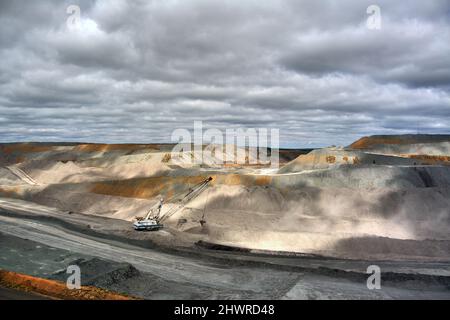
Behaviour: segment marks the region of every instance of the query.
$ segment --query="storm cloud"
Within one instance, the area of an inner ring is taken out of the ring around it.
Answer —
[[[175,128],[192,129],[194,121],[202,120],[205,128],[280,128],[281,146],[293,147],[345,145],[365,134],[450,133],[450,4],[447,0],[425,1],[326,1],[217,1],[213,0],[103,1],[33,1],[1,0],[0,6],[0,138],[2,142],[25,141],[148,142],[168,142]],[[375,31],[367,27],[367,8],[373,3],[381,8],[381,28]],[[80,6],[81,18],[71,29],[67,25],[69,5]]]

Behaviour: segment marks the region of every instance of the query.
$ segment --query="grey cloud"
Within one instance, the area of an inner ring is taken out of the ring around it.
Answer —
[[[432,87],[447,86],[449,82],[450,50],[450,26],[449,22],[450,3],[442,1],[424,3],[423,7],[415,2],[410,6],[398,6],[387,4],[380,4],[382,15],[382,29],[376,31],[367,29],[363,26],[321,30],[316,30],[304,33],[280,59],[280,63],[287,69],[316,76],[320,76],[332,73],[344,73],[365,75],[377,80],[382,84],[388,82],[394,82],[414,87]]]
[[[178,1],[100,1],[1,1],[0,6],[0,105],[0,141],[53,140],[116,142],[168,142],[174,128],[192,128],[194,120],[203,120],[205,127],[257,127],[280,128],[282,144],[288,146],[315,146],[348,143],[362,135],[416,132],[418,127],[433,133],[448,132],[450,113],[450,25],[448,1],[414,1],[408,2],[378,1],[382,11],[383,25],[380,31],[368,31],[365,26],[367,1],[220,1],[200,0]],[[83,23],[78,30],[66,30],[66,9],[69,4],[79,4]]]

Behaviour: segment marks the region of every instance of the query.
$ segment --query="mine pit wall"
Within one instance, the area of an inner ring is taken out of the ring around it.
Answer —
[[[439,143],[446,142],[450,141],[450,135],[444,135],[440,134],[436,135],[430,134],[407,134],[403,135],[375,135],[367,137],[363,137],[351,144],[349,147],[355,149],[369,149],[378,146],[382,145],[386,146],[397,145],[402,145],[427,144]]]
[[[290,173],[294,173],[306,170],[328,169],[351,165],[356,167],[361,165],[380,166],[420,166],[429,164],[429,161],[423,161],[418,157],[415,158],[407,156],[402,157],[362,152],[358,151],[323,149],[315,150],[306,155],[302,155],[281,168],[278,173],[283,174]],[[440,164],[439,161],[433,164]]]
[[[376,259],[402,257],[406,259],[423,258],[439,260],[448,258],[450,240],[448,232],[449,226],[450,189],[436,188],[387,189],[359,190],[344,188],[328,188],[304,187],[297,189],[279,189],[271,186],[248,187],[241,185],[214,184],[210,190],[191,203],[190,207],[198,210],[184,210],[165,223],[170,227],[177,228],[189,233],[203,233],[208,241],[240,246],[255,249],[291,251],[320,254],[331,256],[353,258]],[[94,194],[86,192],[77,194],[73,189],[67,193],[67,186],[60,186],[59,193],[50,193],[47,198],[45,191],[28,199],[46,205],[60,206],[80,212],[130,220],[136,215],[144,213],[157,199],[150,200]],[[206,226],[203,231],[198,223],[206,204]],[[178,225],[179,220],[184,218],[188,221],[181,226]],[[58,198],[60,202],[52,202],[52,197]]]
[[[255,175],[215,175],[210,191],[189,205],[198,208],[197,213],[190,211],[178,214],[168,223],[176,228],[178,219],[198,220],[206,202],[208,227],[210,240],[227,243],[233,243],[253,248],[268,249],[273,246],[280,250],[308,251],[313,252],[318,250],[314,243],[320,244],[325,252],[332,251],[337,242],[341,243],[346,239],[374,237],[383,237],[402,240],[414,240],[406,244],[413,246],[413,241],[443,240],[427,244],[434,247],[421,250],[419,255],[426,255],[427,250],[433,255],[444,254],[450,239],[448,232],[450,225],[449,221],[450,193],[448,175],[449,169],[440,167],[366,168],[362,167],[357,169],[343,169],[292,175],[259,176]],[[206,176],[191,177],[135,179],[122,186],[122,182],[96,183],[91,191],[103,194],[149,198],[155,197],[160,194],[169,196],[203,180]],[[380,251],[384,242],[379,239],[375,248]],[[389,246],[389,240],[384,240],[385,246]],[[376,170],[384,170],[383,175]],[[396,248],[404,247],[405,243]],[[192,225],[193,230],[198,230]]]
[[[449,233],[450,183],[448,167],[434,166],[386,166],[344,165],[337,168],[278,175],[252,175],[207,173],[193,176],[166,176],[88,183],[60,184],[45,186],[12,186],[0,188],[0,194],[20,198],[69,211],[112,217],[131,221],[134,216],[143,214],[154,204],[161,195],[168,198],[202,181],[210,175],[214,178],[211,188],[189,205],[196,210],[183,210],[168,221],[166,225],[190,233],[203,233],[208,241],[235,245],[255,249],[291,251],[322,254],[340,257],[367,258],[387,258],[395,257],[437,259],[448,259],[450,238]],[[198,221],[206,210],[207,226],[201,230]],[[180,219],[186,219],[186,223],[179,225]]]
[[[371,167],[347,168],[343,167],[338,170],[327,170],[302,174],[265,176],[228,174],[214,175],[211,190],[199,197],[196,202],[200,208],[207,202],[208,211],[217,211],[218,225],[231,223],[235,229],[242,226],[248,229],[259,228],[271,222],[271,228],[283,230],[298,230],[307,231],[311,223],[319,219],[313,229],[322,232],[354,232],[356,223],[365,232],[370,232],[370,225],[375,232],[371,234],[408,239],[413,238],[434,237],[447,239],[448,221],[449,195],[449,168],[439,167]],[[169,177],[155,177],[85,184],[85,193],[90,194],[100,203],[116,198],[123,202],[129,198],[131,202],[144,201],[142,207],[149,203],[154,203],[160,195],[167,199],[178,193],[182,193],[209,176]],[[340,231],[324,222],[324,218],[334,220],[345,219],[339,223]],[[131,218],[118,206],[117,215],[127,220]],[[222,211],[231,218],[221,222]],[[406,219],[401,227],[394,227],[401,219]],[[419,224],[411,228],[414,232],[407,229],[409,219],[412,225]],[[259,216],[257,224],[250,218]],[[432,228],[438,230],[434,234]],[[83,206],[78,209],[83,212]],[[280,220],[287,222],[281,224]]]
[[[369,145],[365,147],[354,147],[350,146],[348,150],[356,150],[380,154],[387,155],[410,155],[433,156],[450,156],[450,141],[446,141],[442,142],[428,143],[406,144],[392,144],[378,145],[380,144]]]
[[[415,194],[423,200],[416,204],[417,208],[411,207],[411,215],[418,210],[426,217],[437,211],[443,211],[443,204],[448,204],[448,191],[450,184],[450,168],[437,166],[423,167],[344,167],[331,170],[321,170],[296,174],[267,176],[262,175],[213,174],[212,189],[217,191],[216,199],[205,200],[205,193],[198,199],[212,204],[219,199],[218,191],[231,192],[230,196],[222,198],[227,200],[220,202],[219,206],[227,210],[241,210],[253,213],[270,211],[278,216],[290,212],[301,212],[305,201],[312,204],[317,201],[318,194],[324,201],[329,194],[328,202],[333,203],[340,192],[341,202],[346,198],[352,198],[352,194],[357,194],[361,201],[369,197],[374,203],[365,210],[373,211],[376,206],[376,198],[370,198],[370,194],[380,196],[384,194],[392,195],[395,201],[377,214],[390,216],[390,212],[398,211],[409,204],[404,198],[407,194]],[[25,199],[75,212],[86,212],[90,214],[113,215],[126,220],[133,219],[128,214],[155,202],[161,196],[168,199],[177,194],[187,192],[190,187],[206,179],[209,175],[197,176],[165,176],[112,181],[104,181],[91,183],[63,184],[36,187],[18,186],[1,186],[1,195]],[[422,205],[429,201],[428,209]],[[363,202],[356,208],[363,209]],[[337,212],[331,206],[329,212]],[[206,194],[213,194],[212,190]],[[352,210],[350,205],[347,209]],[[405,195],[400,197],[394,195]]]
[[[1,177],[0,196],[20,198],[67,211],[106,216],[130,221],[137,215],[143,215],[161,196],[169,198],[212,176],[211,188],[166,222],[168,226],[190,233],[202,233],[208,241],[258,249],[303,252],[350,258],[377,259],[390,258],[448,260],[450,249],[450,166],[434,166],[446,164],[450,155],[450,143],[445,141],[426,145],[403,145],[404,138],[381,147],[372,142],[363,141],[352,150],[332,149],[315,150],[296,159],[290,150],[283,158],[291,162],[274,175],[231,174],[214,172],[200,172],[194,168],[171,169],[159,174],[146,164],[142,176],[151,173],[152,177],[129,179],[134,170],[132,162],[161,162],[165,154],[171,150],[171,145],[99,145],[93,144],[71,145],[20,144],[2,145],[0,151],[1,166],[17,163],[33,176],[33,171],[50,185],[29,186],[5,172]],[[62,175],[59,180],[52,180],[56,169],[61,172],[73,169],[74,176],[69,179]],[[207,225],[202,229],[198,222],[206,211]],[[403,156],[387,156],[375,153],[391,153]],[[119,172],[113,172],[109,165],[114,165]],[[88,182],[90,178],[104,181]]]
[[[173,148],[173,144],[91,144],[69,143],[8,143],[4,144],[0,144],[0,164],[1,166],[21,163],[27,161],[39,160],[52,161],[76,161],[103,158],[101,157],[111,158],[124,155],[139,154],[143,152],[169,152]]]
[[[282,190],[291,190],[305,187],[328,188],[349,188],[353,189],[382,188],[398,189],[405,188],[427,188],[432,187],[445,188],[450,185],[450,168],[439,166],[417,167],[404,167],[384,166],[376,167],[364,166],[352,167],[343,166],[333,170],[322,170],[286,175],[262,175],[218,174],[191,176],[165,176],[113,181],[107,181],[93,183],[90,192],[108,195],[148,199],[162,194],[166,198],[170,198],[175,194],[181,192],[211,176],[213,178],[211,185],[220,185],[254,187],[272,187]]]

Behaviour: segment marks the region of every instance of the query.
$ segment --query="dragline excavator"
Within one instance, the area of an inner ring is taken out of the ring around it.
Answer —
[[[209,177],[196,185],[190,188],[188,192],[180,199],[178,201],[177,205],[169,209],[165,214],[161,215],[162,208],[164,201],[162,197],[157,204],[150,209],[145,217],[136,217],[136,220],[133,225],[134,229],[138,231],[155,231],[163,228],[163,222],[170,217],[180,210],[185,206],[193,199],[200,195],[208,186],[209,182],[212,181],[212,177]],[[200,222],[202,225],[207,221],[204,221],[204,215]],[[176,195],[172,197],[172,199],[176,198],[181,195]]]

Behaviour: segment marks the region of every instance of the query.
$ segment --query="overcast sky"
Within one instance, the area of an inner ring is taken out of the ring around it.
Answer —
[[[224,128],[280,128],[280,145],[294,147],[346,145],[361,136],[375,134],[428,133],[450,133],[450,0],[424,1],[324,1],[181,0],[137,1],[44,1],[0,0],[0,141],[168,142],[175,128],[193,128],[193,120],[202,120],[205,127]],[[377,4],[381,10],[381,30],[367,28],[367,6]],[[79,5],[82,19],[72,28],[67,27],[68,5]]]

